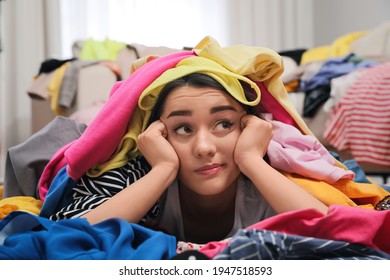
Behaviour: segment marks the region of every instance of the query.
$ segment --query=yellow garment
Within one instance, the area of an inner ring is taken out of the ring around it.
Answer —
[[[15,205],[11,204],[6,204],[1,206],[0,207],[0,220],[4,218],[10,213],[14,211],[20,210],[19,209],[19,207]]]
[[[243,76],[232,72],[212,60],[202,57],[196,56],[192,56],[181,61],[173,68],[166,71],[149,85],[141,94],[138,101],[138,105],[134,110],[128,127],[128,131],[121,140],[116,152],[110,160],[91,169],[87,173],[89,176],[94,177],[98,176],[104,172],[125,165],[129,158],[133,158],[138,154],[137,143],[137,138],[140,133],[145,130],[152,109],[162,88],[168,83],[176,79],[187,75],[191,73],[199,72],[209,75],[219,82],[236,100],[246,105],[255,106],[260,102],[261,94],[259,87],[251,80]],[[252,101],[247,100],[243,89],[239,81],[249,84],[256,94],[256,99]]]
[[[131,74],[139,68],[143,66],[145,64],[153,60],[154,59],[158,58],[158,56],[151,56],[153,55],[149,56],[142,57],[132,62],[130,69],[130,74]]]
[[[315,61],[323,61],[329,58],[330,58],[330,46],[326,45],[327,46],[322,46],[314,48],[312,48],[306,51],[302,54],[301,62],[301,66],[302,65]]]
[[[350,45],[356,40],[361,37],[366,35],[369,31],[362,31],[356,32],[349,33],[340,37],[333,41],[331,45],[322,46],[315,48],[310,49],[303,53],[301,60],[301,65],[311,62],[316,61],[322,61],[330,58],[339,57],[345,56],[351,52]]]
[[[125,43],[118,42],[113,40],[107,39],[103,41],[98,41],[91,39],[87,39],[83,44],[79,59],[82,60],[108,60],[115,61],[119,52],[126,47]]]
[[[60,93],[61,83],[67,68],[70,64],[70,62],[66,62],[58,68],[56,69],[48,87],[50,99],[50,106],[52,111],[57,115],[63,115],[63,113],[62,109],[58,104],[59,97]]]
[[[138,103],[139,108],[149,113],[153,107],[160,92],[166,84],[176,79],[196,72],[205,74],[210,76],[220,83],[237,101],[243,104],[254,106],[260,102],[261,92],[257,85],[249,79],[243,76],[230,71],[212,60],[203,57],[193,56],[179,62],[176,67],[166,71],[145,89],[140,96]],[[247,100],[243,89],[239,81],[240,80],[250,85],[252,89],[256,92],[256,99],[252,101]],[[144,123],[143,129],[146,129],[147,118]]]
[[[267,48],[241,45],[226,47],[221,47],[216,40],[207,35],[194,49],[198,56],[191,57],[182,61],[174,68],[167,70],[163,74],[144,90],[129,122],[128,131],[121,140],[115,153],[109,160],[90,169],[86,174],[91,177],[96,177],[107,171],[124,165],[130,159],[138,155],[137,142],[137,137],[145,128],[150,111],[150,109],[154,103],[152,96],[157,96],[163,85],[175,79],[197,71],[204,71],[204,73],[213,73],[217,75],[219,81],[227,79],[223,86],[237,84],[237,79],[247,82],[258,94],[258,100],[260,97],[260,92],[258,87],[252,81],[262,82],[275,99],[279,102],[295,121],[301,131],[305,134],[314,135],[309,129],[297,111],[294,105],[289,97],[285,87],[280,77],[284,70],[282,57],[276,52]],[[155,57],[142,58],[134,63],[131,68],[133,72],[144,64],[153,59]],[[336,160],[336,165],[342,168],[347,169],[344,165]],[[251,105],[257,104],[257,101]],[[233,92],[228,89],[231,94]]]
[[[16,197],[3,198],[0,202],[0,219],[4,218],[6,216],[11,212],[18,210],[24,211],[37,215],[39,215],[42,205],[42,201],[28,196],[14,196]]]
[[[0,199],[0,213],[0,220],[2,219],[10,213],[17,210],[23,210],[29,212],[33,214],[39,215],[41,209],[43,204],[41,200],[38,200],[32,197],[24,196],[18,196],[7,198],[3,198],[3,192],[4,186],[0,184]]]
[[[217,78],[225,86],[229,85],[237,86],[238,94],[228,90],[238,101],[245,103],[241,90],[237,83],[237,79],[248,82],[259,96],[253,104],[257,104],[260,94],[258,87],[247,81],[245,77],[249,78],[253,81],[263,82],[269,92],[283,107],[287,111],[304,134],[313,135],[295,108],[289,97],[285,87],[280,77],[284,70],[282,58],[275,52],[266,48],[246,46],[241,45],[222,48],[212,37],[205,37],[194,49],[198,57],[184,59],[176,67],[166,71],[142,92],[137,106],[129,123],[128,131],[123,138],[113,158],[99,167],[99,171],[87,173],[90,177],[95,177],[108,170],[124,164],[138,152],[136,144],[137,137],[145,128],[150,111],[154,104],[156,98],[163,86],[170,81],[196,71],[202,71]],[[289,178],[312,193],[327,205],[336,204],[364,207],[372,209],[377,202],[388,194],[384,189],[375,184],[364,184],[356,183],[351,180],[341,180],[331,185],[327,183],[289,174],[284,174]],[[134,71],[152,58],[140,60],[130,69]],[[347,169],[341,162],[335,160],[335,165],[342,168]]]
[[[231,71],[247,77],[254,81],[262,82],[275,99],[280,103],[294,120],[301,131],[305,134],[313,135],[295,108],[295,107],[288,95],[280,77],[284,70],[283,61],[282,57],[274,51],[266,48],[241,45],[226,47],[222,48],[214,38],[207,36],[193,49],[199,56],[208,58],[217,62]]]
[[[337,181],[331,185],[325,182],[303,177],[297,174],[283,173],[289,179],[309,192],[326,205],[337,204],[348,206],[356,206],[364,208],[374,209],[375,204],[379,202],[381,199],[390,194],[375,183],[359,183],[352,180],[345,179]]]

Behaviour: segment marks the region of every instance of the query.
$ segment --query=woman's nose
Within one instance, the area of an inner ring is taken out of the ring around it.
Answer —
[[[215,155],[216,151],[216,146],[214,141],[213,140],[213,136],[206,132],[200,132],[198,131],[195,141],[194,152],[195,152],[195,156],[200,157],[210,157]]]

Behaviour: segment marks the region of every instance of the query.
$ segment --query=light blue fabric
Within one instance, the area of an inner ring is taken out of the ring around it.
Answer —
[[[176,237],[143,227],[137,224],[129,223],[121,219],[109,219],[91,226],[86,219],[78,218],[58,221],[54,221],[25,212],[15,210],[0,221],[0,259],[9,259],[18,260],[22,259],[77,260],[88,259],[111,260],[125,259],[150,260],[171,259],[176,253]]]
[[[355,160],[351,159],[349,160],[345,160],[343,163],[347,168],[355,173],[354,181],[360,183],[371,183],[367,178],[365,173],[363,169],[361,167]]]
[[[354,182],[363,183],[371,183],[368,179],[366,174],[359,164],[359,163],[352,159],[343,161],[337,153],[332,151],[329,151],[331,155],[344,164],[347,168],[347,169],[352,171],[355,173]],[[390,186],[386,185],[378,185],[387,191],[390,192]]]
[[[354,160],[345,160],[343,163],[348,169],[353,171],[355,174],[354,182],[365,183],[371,183],[368,179],[365,172],[363,170],[358,163]],[[388,192],[390,192],[390,186],[384,185],[379,184],[379,186],[386,190]]]
[[[354,182],[363,183],[371,183],[367,178],[365,173],[364,171],[358,163],[354,160],[353,159],[349,160],[345,160],[345,161],[340,157],[338,153],[331,151],[328,152],[336,159],[344,164],[347,168],[347,169],[352,171],[355,173]]]

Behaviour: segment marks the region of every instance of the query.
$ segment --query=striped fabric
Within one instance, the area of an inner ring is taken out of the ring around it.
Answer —
[[[130,161],[122,167],[110,170],[95,178],[91,178],[85,175],[81,178],[73,190],[73,202],[69,205],[50,217],[51,220],[58,220],[79,217],[101,204],[125,188],[145,175],[150,170],[150,166],[143,157],[138,157]],[[159,211],[158,202],[148,215],[154,215],[154,213]]]
[[[241,230],[234,236],[227,247],[214,257],[215,260],[321,260],[328,259],[339,260],[343,259],[348,260],[386,260],[390,259],[390,255],[382,251],[355,243],[346,242],[337,240],[331,240],[287,234],[281,232],[264,230],[251,229],[249,230]]]
[[[324,136],[328,142],[340,151],[349,150],[357,162],[375,164],[381,166],[390,166],[390,62],[386,62],[373,67],[361,70],[365,72],[359,77],[355,81],[342,96],[340,102],[334,109],[325,127]]]

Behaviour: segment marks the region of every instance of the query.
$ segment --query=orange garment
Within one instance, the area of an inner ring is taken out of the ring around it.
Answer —
[[[108,61],[102,61],[98,63],[108,68],[114,73],[117,78],[117,80],[120,80],[121,78],[121,70],[118,65],[117,66],[114,62]]]
[[[288,178],[304,189],[311,193],[315,197],[328,206],[332,204],[338,204],[348,206],[356,206],[364,208],[374,209],[374,206],[384,197],[390,194],[385,189],[374,183],[359,183],[349,179],[339,180],[331,185],[325,182],[303,177],[296,174],[282,173]]]
[[[17,210],[21,210],[34,214],[39,215],[43,202],[32,197],[26,196],[15,196],[13,197],[12,197],[0,199],[0,220],[7,216],[10,213]],[[3,185],[0,185],[0,198],[4,197],[3,196]]]
[[[296,92],[299,86],[299,81],[293,81],[289,82],[284,84],[284,85],[286,89],[286,90],[288,93],[292,92]]]
[[[5,204],[1,206],[0,207],[0,220],[4,218],[10,213],[14,211],[19,210],[19,207],[15,205],[9,204]]]

